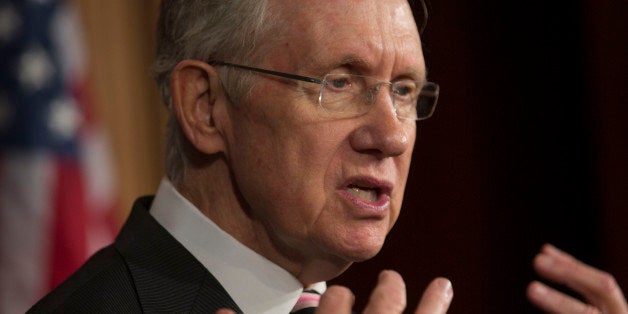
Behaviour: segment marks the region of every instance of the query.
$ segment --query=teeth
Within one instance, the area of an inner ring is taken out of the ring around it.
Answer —
[[[364,200],[368,201],[373,202],[377,200],[377,194],[376,190],[372,189],[365,189],[355,186],[351,186],[346,188],[346,191],[350,194]]]

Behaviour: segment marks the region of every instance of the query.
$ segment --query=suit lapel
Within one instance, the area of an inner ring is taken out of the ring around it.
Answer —
[[[137,296],[144,312],[197,312],[212,313],[221,308],[230,308],[241,314],[241,311],[225,290],[210,272],[199,262],[154,219],[148,212],[152,198],[145,197],[137,200],[127,221],[123,227],[115,243],[117,249],[124,258],[135,283]]]

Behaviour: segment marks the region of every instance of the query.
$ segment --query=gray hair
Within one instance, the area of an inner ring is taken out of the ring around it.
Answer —
[[[258,45],[269,39],[273,25],[268,17],[268,5],[266,0],[162,0],[157,29],[157,42],[156,57],[153,70],[161,96],[170,111],[166,137],[166,174],[170,180],[176,183],[184,176],[184,172],[193,155],[197,153],[184,135],[178,122],[172,111],[170,88],[170,78],[172,71],[179,62],[186,59],[192,59],[204,61],[216,60],[232,62],[240,62],[244,60],[252,60],[263,55],[262,48],[269,45]],[[250,77],[240,71],[236,77],[233,69],[224,67],[220,72],[225,89],[232,102],[237,104],[247,97],[252,85]]]
[[[198,153],[185,136],[182,131],[178,121],[172,111],[170,88],[170,78],[172,71],[179,62],[186,59],[192,59],[204,61],[223,61],[237,63],[253,64],[264,55],[265,49],[270,48],[274,39],[278,38],[279,29],[275,23],[280,19],[272,18],[267,0],[162,0],[157,29],[157,43],[156,56],[153,71],[161,96],[169,111],[169,118],[166,134],[165,158],[166,174],[170,180],[176,184],[185,175],[185,171],[191,162]],[[233,104],[238,104],[247,98],[253,85],[252,75],[224,66],[219,72],[226,92]],[[427,23],[427,6],[424,0],[420,0],[423,17],[420,29],[421,34]]]

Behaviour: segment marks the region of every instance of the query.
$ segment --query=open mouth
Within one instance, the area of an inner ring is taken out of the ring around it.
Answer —
[[[378,206],[386,204],[388,202],[391,189],[390,184],[371,178],[354,178],[344,184],[343,192],[350,198],[361,203],[369,204],[371,206]]]
[[[380,193],[380,189],[375,187],[368,187],[351,184],[344,189],[349,194],[368,202],[374,202],[378,200]]]

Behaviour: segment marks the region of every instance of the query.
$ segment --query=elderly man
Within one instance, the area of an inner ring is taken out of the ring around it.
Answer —
[[[419,33],[407,1],[205,1],[163,1],[158,29],[158,45],[155,72],[161,93],[171,113],[167,147],[167,174],[154,198],[139,199],[115,243],[96,254],[84,267],[31,310],[134,312],[203,312],[286,313],[315,304],[319,294],[323,294],[319,310],[350,314],[353,299],[346,288],[332,287],[326,292],[325,282],[341,274],[353,263],[369,259],[378,253],[399,214],[416,134],[416,122],[432,115],[438,94],[438,85],[427,81]],[[393,271],[382,271],[366,310],[375,313],[401,313],[406,306],[403,279]],[[418,313],[445,313],[453,296],[450,282],[440,277],[429,285],[417,309]]]
[[[99,309],[188,312],[193,311],[210,312],[224,307],[247,313],[289,313],[306,287],[323,294],[326,281],[339,275],[353,263],[373,257],[381,248],[400,211],[415,138],[416,121],[431,116],[439,87],[427,81],[419,34],[407,1],[183,1],[163,1],[158,28],[156,71],[157,82],[171,113],[167,147],[166,177],[153,199],[139,199],[115,244],[101,252],[44,303],[49,308],[90,310]],[[386,284],[400,279],[396,273],[384,272],[380,279]],[[437,284],[444,293],[451,290],[449,283],[441,279]]]

